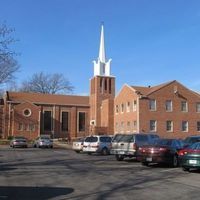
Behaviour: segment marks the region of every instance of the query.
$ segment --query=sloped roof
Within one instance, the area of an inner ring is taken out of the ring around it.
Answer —
[[[67,95],[59,95],[47,94],[33,93],[15,92],[7,92],[8,99],[9,101],[18,102],[23,102],[28,101],[37,104],[48,104],[67,105],[80,105],[89,106],[89,96],[85,96]]]
[[[134,86],[129,86],[132,88],[137,92],[141,94],[142,95],[147,96],[153,93],[154,92],[155,92],[168,85],[176,81],[169,81],[171,82],[164,83],[156,86],[150,87]]]

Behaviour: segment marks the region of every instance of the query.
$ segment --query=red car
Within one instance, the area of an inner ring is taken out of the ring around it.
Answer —
[[[179,163],[178,160],[178,150],[182,149],[183,145],[183,143],[181,140],[173,139],[158,139],[154,145],[150,145],[141,147],[140,148],[141,160],[142,164],[147,166],[151,163],[163,163],[172,165],[173,167],[177,167]]]

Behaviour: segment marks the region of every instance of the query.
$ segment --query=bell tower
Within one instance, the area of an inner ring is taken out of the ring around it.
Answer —
[[[113,134],[114,132],[114,108],[115,86],[115,77],[111,75],[111,60],[110,58],[107,62],[106,59],[105,47],[104,38],[104,27],[102,24],[101,29],[99,53],[99,55],[97,61],[93,61],[94,65],[94,75],[92,79],[91,77],[90,84],[90,130],[91,134]]]

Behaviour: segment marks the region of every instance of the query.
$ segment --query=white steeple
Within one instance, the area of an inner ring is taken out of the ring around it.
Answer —
[[[106,60],[105,53],[104,38],[104,28],[102,24],[101,28],[101,32],[100,43],[99,53],[99,57],[100,61],[105,63]]]
[[[97,61],[93,61],[94,65],[94,76],[110,76],[110,67],[111,59],[110,59],[106,62],[105,46],[104,41],[104,27],[102,24],[101,29],[100,43],[99,52],[99,56]]]

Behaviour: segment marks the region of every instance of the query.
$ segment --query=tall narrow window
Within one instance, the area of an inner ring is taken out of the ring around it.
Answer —
[[[133,121],[133,129],[136,130],[137,128],[137,121]]]
[[[171,110],[172,112],[172,101],[171,100],[167,100],[165,103],[166,111],[170,112]]]
[[[44,121],[43,128],[44,126],[44,131],[52,131],[52,112],[50,111],[44,111],[43,117]]]
[[[173,122],[169,120],[167,121],[166,122],[166,131],[171,132],[173,131]]]
[[[84,112],[79,112],[78,117],[78,130],[79,132],[84,131],[85,131],[86,121],[86,113]]]
[[[181,104],[181,111],[183,112],[187,112],[188,110],[188,106],[187,101],[182,101]]]
[[[196,104],[196,112],[200,112],[200,102],[199,102],[197,103]]]
[[[137,101],[135,99],[133,102],[133,111],[136,111],[137,109]]]
[[[182,130],[183,132],[187,132],[188,130],[188,121],[182,121]]]
[[[61,116],[62,120],[61,127],[62,131],[68,131],[68,123],[69,125],[68,120],[68,112],[64,112],[64,110],[61,114],[63,115]]]
[[[130,102],[127,102],[126,111],[129,112],[130,112]]]
[[[200,129],[200,121],[197,121],[197,130],[199,133]]]
[[[105,79],[104,82],[105,90],[107,90],[107,79]]]
[[[155,132],[156,130],[156,120],[150,120],[150,131]]]
[[[24,124],[20,123],[18,125],[18,130],[21,131],[23,130],[23,125]]]
[[[151,111],[155,111],[156,109],[156,100],[155,99],[151,99],[150,101],[149,99],[149,108]]]
[[[117,104],[115,107],[115,113],[118,114],[119,112],[119,106]]]
[[[122,102],[121,107],[121,113],[125,112],[124,111],[124,104]]]
[[[112,89],[111,86],[111,79],[109,79],[109,93],[111,94]]]

